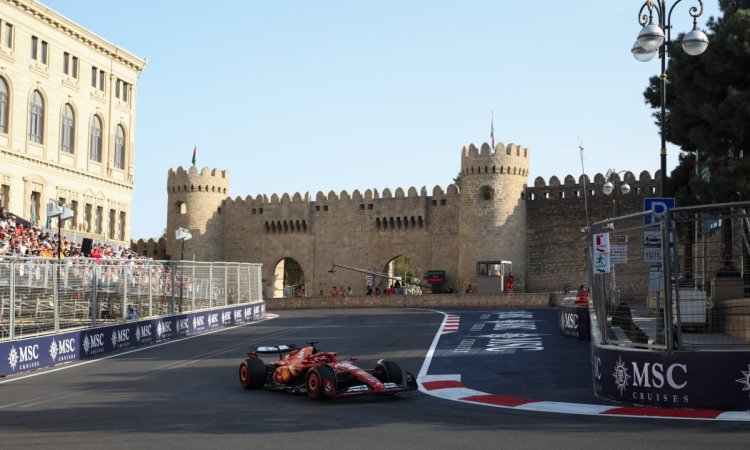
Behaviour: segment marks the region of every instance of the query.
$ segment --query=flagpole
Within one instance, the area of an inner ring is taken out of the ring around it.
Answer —
[[[492,148],[493,152],[495,148],[494,127],[494,111],[495,110],[491,111],[491,134]]]

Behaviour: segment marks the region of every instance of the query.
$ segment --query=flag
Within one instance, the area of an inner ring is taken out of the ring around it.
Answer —
[[[494,129],[494,113],[492,114],[491,123],[491,134],[492,148],[494,151],[495,146]]]
[[[195,146],[193,151],[192,160],[192,165],[195,166],[196,162],[196,158],[197,146]]]

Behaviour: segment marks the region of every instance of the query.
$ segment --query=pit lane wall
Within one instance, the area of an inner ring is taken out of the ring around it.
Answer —
[[[265,310],[265,302],[236,305],[208,310],[147,319],[122,322],[112,325],[82,329],[56,334],[5,342],[0,343],[0,376],[11,375],[78,360],[100,356],[107,353],[124,350],[215,330],[220,328],[238,325],[257,320],[263,317]]]
[[[494,308],[517,307],[549,307],[551,302],[549,293],[512,293],[510,294],[434,294],[412,295],[376,296],[356,296],[334,297],[330,296],[316,297],[270,298],[265,299],[267,310],[314,309],[369,308],[475,308],[490,307]]]

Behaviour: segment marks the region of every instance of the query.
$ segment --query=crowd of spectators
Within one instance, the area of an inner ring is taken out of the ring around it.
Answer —
[[[89,255],[84,255],[81,243],[70,240],[64,235],[59,240],[57,233],[43,228],[8,212],[0,211],[0,257],[6,256],[33,257],[58,257],[58,247],[60,258],[69,257],[89,257],[99,259],[146,259],[134,251],[119,245],[107,244],[93,244]]]

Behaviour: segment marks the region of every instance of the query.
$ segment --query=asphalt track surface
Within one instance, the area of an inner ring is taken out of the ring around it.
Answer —
[[[244,391],[238,386],[237,369],[249,345],[319,341],[318,348],[337,352],[342,359],[357,355],[359,365],[368,369],[383,356],[397,361],[403,369],[417,374],[445,316],[425,310],[337,310],[283,311],[278,318],[152,346],[99,359],[0,380],[0,448],[121,448],[398,449],[675,448],[748,448],[750,429],[748,423],[649,419],[552,414],[489,407],[446,400],[415,392],[386,397],[368,397],[318,402],[309,401],[305,396],[266,391]],[[497,394],[499,389],[513,389],[505,395],[558,395],[563,401],[588,395],[579,401],[595,401],[576,377],[583,371],[570,360],[586,353],[578,342],[570,340],[567,350],[564,343],[556,343],[549,352],[534,352],[544,359],[533,363],[524,377],[522,360],[506,368],[506,357],[475,361],[465,373],[464,382]],[[447,353],[433,360],[429,373],[467,367]],[[472,316],[482,311],[461,311]],[[562,386],[575,380],[571,388]]]

